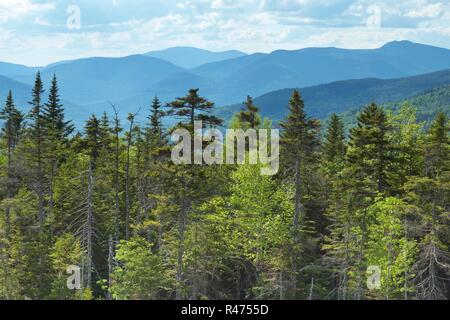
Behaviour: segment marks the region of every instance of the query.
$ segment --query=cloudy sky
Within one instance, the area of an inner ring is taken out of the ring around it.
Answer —
[[[239,49],[249,53],[256,52],[269,52],[276,49],[296,49],[313,46],[333,46],[347,48],[374,48],[392,40],[408,40],[450,48],[450,0],[228,0],[0,0],[0,60],[31,65],[44,65],[55,61],[90,56],[121,56],[174,46],[194,46],[211,50]]]

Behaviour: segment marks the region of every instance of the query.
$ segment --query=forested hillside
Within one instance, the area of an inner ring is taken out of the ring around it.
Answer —
[[[341,113],[360,108],[365,105],[372,102],[383,104],[396,102],[420,95],[433,89],[447,87],[450,83],[450,70],[445,70],[412,77],[385,80],[379,79],[362,79],[341,81],[300,89],[305,100],[307,113],[314,117],[321,119],[326,119],[334,113]],[[295,88],[289,88],[281,90],[267,93],[254,99],[256,104],[260,107],[260,111],[263,117],[268,117],[275,121],[280,121],[287,116],[289,98]],[[235,112],[239,111],[241,104],[233,105],[218,108],[217,114],[225,119],[230,120]],[[420,109],[426,109],[427,107],[420,103],[417,107]]]
[[[450,85],[448,85],[443,87],[434,89],[418,95],[396,102],[391,102],[380,105],[387,110],[397,112],[405,105],[409,105],[416,110],[417,121],[424,122],[425,127],[429,127],[433,120],[439,112],[443,112],[448,116],[450,116]],[[362,108],[355,108],[347,111],[341,114],[344,123],[346,128],[353,128],[357,123],[357,117]]]
[[[129,114],[125,122],[119,111],[87,118],[82,132],[76,133],[61,101],[56,77],[44,83],[38,73],[29,96],[29,113],[20,112],[11,91],[2,102],[0,224],[0,299],[311,299],[361,300],[366,299],[450,299],[450,120],[444,113],[436,113],[426,129],[419,119],[415,107],[432,106],[436,92],[388,112],[377,104],[369,104],[357,114],[356,126],[346,133],[341,117],[333,115],[328,123],[322,123],[306,114],[301,92],[292,91],[288,100],[289,110],[281,122],[281,166],[277,176],[265,176],[260,174],[261,165],[174,165],[170,157],[170,134],[174,128],[163,127],[162,121],[165,116],[176,116],[179,122],[176,126],[194,133],[194,121],[201,119],[206,127],[222,125],[214,115],[214,104],[195,89],[165,105],[150,95],[147,109],[140,110],[148,117],[146,123],[136,122],[136,114]],[[257,106],[250,97],[234,117],[232,128],[269,128],[270,120],[263,121]],[[67,285],[68,273],[74,266],[81,269],[81,289],[71,291]],[[380,281],[368,281],[379,271]]]

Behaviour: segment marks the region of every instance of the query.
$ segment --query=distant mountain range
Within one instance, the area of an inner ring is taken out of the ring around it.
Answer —
[[[37,72],[37,71],[42,68],[36,67],[29,67],[21,65],[15,64],[10,63],[0,62],[0,75],[5,77],[18,78],[27,77],[32,75]]]
[[[3,106],[4,102],[9,90],[13,91],[14,98],[16,105],[21,107],[21,109],[26,109],[27,102],[30,100],[29,96],[30,96],[32,88],[30,85],[19,82],[7,77],[0,75],[0,106]]]
[[[219,52],[213,52],[206,50],[196,48],[192,47],[175,47],[159,51],[152,51],[145,54],[147,56],[156,58],[170,62],[176,65],[186,69],[190,69],[198,67],[205,64],[217,62],[241,57],[248,55],[240,51],[234,50]]]
[[[334,110],[346,110],[350,107],[359,105],[369,99],[392,101],[449,83],[446,73],[430,74],[439,71],[450,69],[450,50],[406,41],[388,43],[381,48],[370,50],[354,50],[331,48],[310,48],[292,51],[280,50],[268,54],[260,53],[248,55],[238,51],[214,52],[198,49],[181,47],[118,58],[90,58],[57,62],[46,67],[29,67],[0,62],[0,99],[4,100],[6,90],[12,89],[20,106],[24,109],[29,109],[24,103],[29,100],[29,89],[33,82],[36,71],[41,70],[47,89],[54,73],[58,76],[62,97],[67,105],[68,113],[75,116],[77,121],[84,120],[91,113],[100,113],[111,110],[110,103],[117,105],[123,114],[147,107],[154,95],[158,95],[164,103],[186,93],[189,88],[200,88],[200,93],[220,106],[231,105],[244,100],[247,95],[258,96],[271,92],[256,101],[269,101],[271,105],[261,102],[263,111],[276,118],[281,116],[287,101],[283,88],[302,88],[308,106],[315,116],[324,117]],[[418,78],[413,77],[422,74],[429,74]],[[384,82],[385,79],[399,79]],[[220,112],[226,113],[223,107]]]
[[[327,84],[299,89],[305,102],[306,111],[311,117],[315,117],[321,119],[325,119],[333,113],[341,113],[351,109],[358,108],[372,102],[383,104],[389,102],[395,102],[409,98],[423,93],[433,89],[450,85],[450,69],[412,77],[386,80],[370,78],[366,79],[341,81]],[[262,115],[276,121],[283,119],[287,115],[288,109],[288,103],[294,89],[296,88],[289,88],[268,93],[254,99],[254,103],[259,107]],[[225,119],[230,120],[233,114],[242,108],[242,103],[222,107],[216,112],[219,116]]]

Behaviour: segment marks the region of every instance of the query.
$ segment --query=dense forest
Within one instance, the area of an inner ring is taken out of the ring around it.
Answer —
[[[8,96],[1,111],[0,270],[0,299],[117,299],[196,299],[284,299],[335,300],[394,299],[405,300],[450,299],[450,120],[444,113],[438,113],[429,126],[419,121],[412,105],[407,103],[392,111],[375,104],[367,105],[357,116],[356,124],[346,131],[342,117],[334,114],[326,124],[307,116],[300,91],[294,91],[289,102],[289,114],[280,124],[280,172],[274,176],[261,176],[261,165],[174,165],[171,160],[171,133],[176,127],[194,131],[194,121],[202,120],[205,126],[222,128],[222,121],[214,116],[214,104],[194,89],[164,106],[156,97],[138,113],[148,116],[146,123],[137,121],[137,114],[129,114],[126,121],[122,120],[119,107],[111,106],[110,114],[89,117],[83,130],[79,130],[65,117],[55,76],[51,84],[44,84],[38,72],[30,98],[28,114],[15,105],[13,91]],[[250,96],[230,124],[235,128],[271,128],[271,119],[262,119]],[[72,266],[81,268],[81,288],[70,290],[66,283]],[[163,125],[166,116],[179,123],[171,129]]]

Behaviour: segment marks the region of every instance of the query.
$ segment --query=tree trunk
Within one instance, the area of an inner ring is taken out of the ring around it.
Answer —
[[[184,245],[185,233],[187,214],[187,209],[188,211],[187,204],[184,197],[181,202],[181,207],[179,217],[179,242],[177,262],[177,276],[176,274],[177,281],[176,296],[176,300],[182,300],[182,288],[184,279],[183,274],[183,267]]]
[[[114,182],[115,200],[114,235],[114,239],[117,244],[120,237],[120,209],[119,186],[119,178],[120,172],[119,174],[120,160],[120,139],[119,135],[120,131],[120,122],[117,109],[113,106],[114,111],[115,115],[114,120],[115,128],[114,126],[115,140],[115,151]]]
[[[358,282],[355,295],[355,300],[361,300],[363,296],[363,284],[365,276],[365,271],[363,265],[364,257],[364,253],[366,237],[366,217],[365,212],[362,220],[361,231],[362,233],[360,247],[359,246],[358,265],[359,273],[358,278]]]
[[[93,172],[92,163],[91,161],[89,165],[88,198],[87,210],[86,231],[87,254],[86,271],[86,288],[92,288],[92,280],[91,275],[92,277],[93,255],[93,193],[94,177]]]
[[[294,295],[294,299],[297,289],[297,247],[299,243],[300,239],[299,230],[298,230],[301,225],[303,217],[303,206],[301,202],[301,160],[299,155],[296,160],[295,167],[295,208],[293,220],[293,231],[294,249],[291,253],[291,278],[292,292]]]
[[[130,184],[130,155],[132,139],[132,133],[134,120],[133,116],[130,121],[130,128],[128,140],[127,145],[127,151],[126,172],[126,191],[125,189],[126,195],[126,240],[129,240],[130,236],[130,194],[129,196],[130,190],[129,192]]]
[[[108,244],[108,291],[107,298],[108,300],[112,300],[111,287],[112,289],[112,276],[114,267],[113,262],[114,264],[114,243],[113,238],[110,234]]]
[[[308,300],[313,300],[314,296],[314,278],[312,278],[311,281],[310,290]]]

